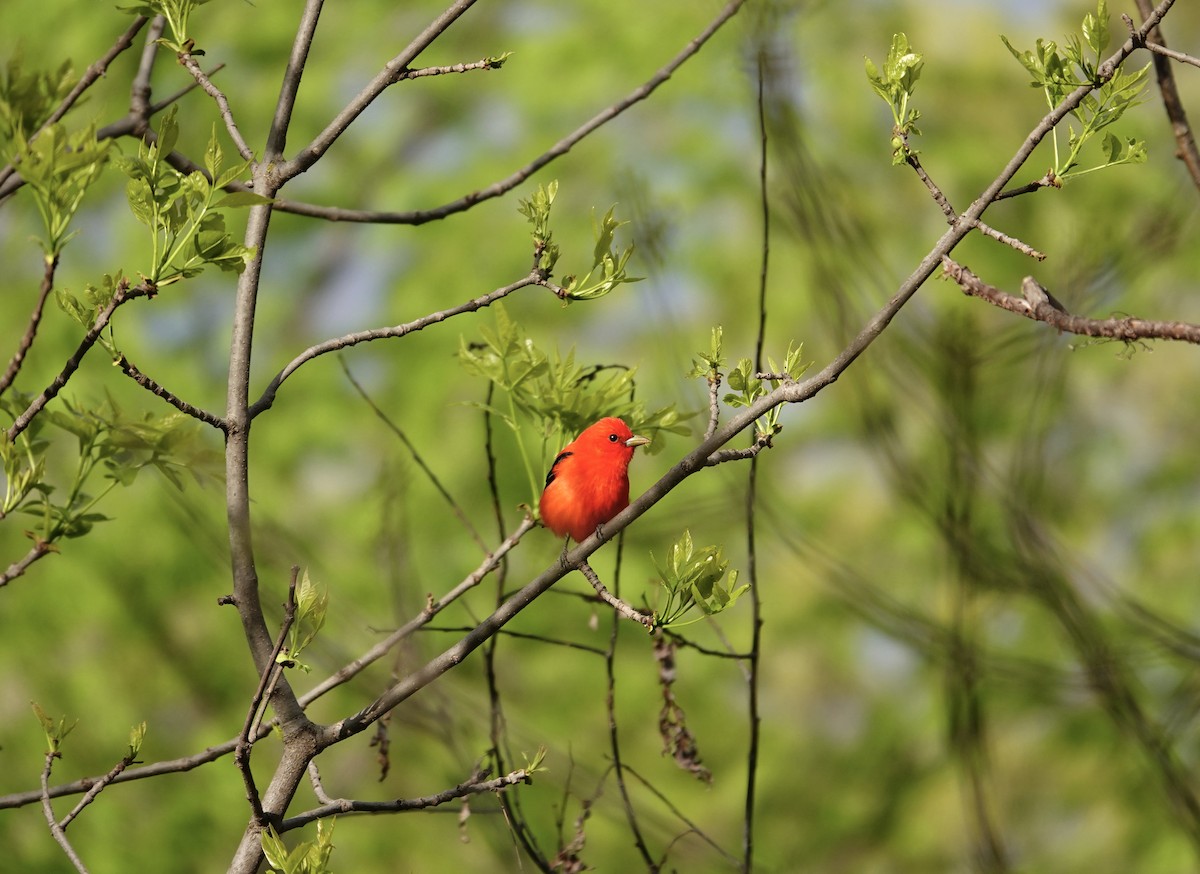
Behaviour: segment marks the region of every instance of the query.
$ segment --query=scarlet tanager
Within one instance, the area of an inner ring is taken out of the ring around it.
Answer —
[[[586,429],[559,453],[549,470],[539,506],[542,522],[558,536],[568,535],[580,543],[629,505],[628,467],[637,446],[649,443],[647,438],[636,436],[621,418],[609,417],[600,420]]]

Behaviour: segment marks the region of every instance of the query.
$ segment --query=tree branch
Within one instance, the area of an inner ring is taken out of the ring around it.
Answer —
[[[0,381],[0,396],[10,387],[20,370],[26,355],[35,339],[48,297],[53,288],[54,276],[60,257],[56,254],[45,260],[45,265],[37,299],[25,331]]]
[[[654,616],[638,610],[610,593],[600,580],[598,576],[586,561],[579,561],[577,568],[594,588],[600,599],[614,608],[618,613],[626,618],[639,623],[649,630],[654,630]]]
[[[387,801],[373,801],[342,799],[333,800],[318,807],[283,820],[278,829],[279,833],[301,827],[319,819],[352,813],[394,813],[428,809],[468,796],[499,791],[512,785],[532,783],[532,778],[526,770],[518,769],[498,778],[486,779],[487,771],[481,771],[454,787],[433,795],[410,799],[398,799]]]
[[[97,315],[92,326],[81,341],[75,352],[67,361],[58,375],[14,422],[6,431],[6,438],[10,443],[27,428],[35,416],[54,398],[80,366],[85,355],[96,343],[117,309],[125,303],[139,297],[152,297],[156,292],[155,286],[144,282],[130,289],[127,280],[121,280],[110,302]]]
[[[520,169],[487,187],[465,195],[457,200],[432,209],[402,212],[355,210],[320,206],[281,199],[276,201],[276,208],[285,212],[333,221],[418,225],[464,211],[483,201],[498,197],[515,188],[553,160],[565,154],[583,139],[637,103],[645,99],[672,76],[679,67],[696,53],[744,4],[747,0],[731,0],[709,25],[683,48],[671,61],[625,98],[603,110]],[[374,99],[370,86],[351,106],[355,107],[367,94]],[[309,157],[302,153],[294,163],[303,163]],[[317,142],[324,142],[328,135],[323,133]],[[330,127],[335,127],[342,120],[340,116]],[[364,103],[354,115],[366,108]],[[382,73],[373,86],[384,77]],[[292,176],[290,166],[286,172]]]
[[[1071,315],[1031,277],[1026,277],[1023,283],[1023,297],[1017,297],[982,281],[967,268],[947,257],[943,261],[944,273],[957,283],[964,293],[984,300],[996,306],[1035,321],[1043,321],[1061,332],[1128,342],[1155,339],[1200,343],[1200,325],[1186,323],[1146,320],[1130,317],[1094,319]]]
[[[251,419],[270,408],[281,384],[304,364],[320,356],[365,342],[404,336],[463,313],[476,311],[485,307],[521,288],[539,284],[540,277],[534,272],[527,276],[509,285],[494,290],[486,294],[445,310],[433,313],[405,324],[361,331],[328,340],[310,347],[296,357],[273,378],[261,396],[249,409]]]
[[[477,0],[456,0],[398,55],[391,60],[384,68],[330,123],[322,132],[291,161],[282,163],[278,168],[278,177],[281,183],[304,172],[316,163],[359,115],[388,87],[407,71],[408,65],[426,48],[474,4]]]
[[[50,800],[49,779],[55,758],[60,755],[51,749],[45,753],[44,767],[41,776],[41,796],[43,811],[51,833],[79,874],[88,874],[88,870],[74,849],[67,837],[64,830],[57,821]]]
[[[241,774],[254,819],[260,826],[266,823],[266,819],[250,765],[251,736],[257,734],[255,729],[264,702],[268,697],[284,667],[277,662],[296,616],[296,589],[299,572],[299,566],[292,566],[284,617],[268,666],[261,674],[234,751],[234,761]]]
[[[224,420],[213,414],[192,405],[184,401],[143,373],[121,353],[114,363],[122,372],[148,391],[166,401],[180,411],[187,415],[222,431],[227,430]]]
[[[1177,144],[1177,157],[1183,161],[1196,188],[1200,190],[1200,152],[1180,96],[1172,68],[1166,59],[1170,58],[1187,63],[1198,64],[1196,59],[1167,49],[1165,38],[1157,24],[1147,32],[1134,30],[1132,21],[1125,16],[1127,24],[1144,47],[1154,54],[1153,60],[1162,102],[1170,122]],[[1151,0],[1136,0],[1136,4],[1143,19],[1148,19],[1153,11]]]
[[[228,133],[243,160],[249,163],[254,163],[254,154],[240,132],[225,94],[210,80],[190,53],[181,53],[178,57],[181,64],[205,92],[215,101]]]

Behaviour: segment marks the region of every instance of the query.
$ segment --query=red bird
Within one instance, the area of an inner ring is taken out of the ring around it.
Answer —
[[[540,500],[539,508],[542,522],[558,536],[569,536],[580,543],[629,505],[629,485],[627,469],[637,446],[649,443],[647,438],[635,436],[622,419],[611,417],[600,420],[586,429],[556,457],[546,477],[546,485]]]

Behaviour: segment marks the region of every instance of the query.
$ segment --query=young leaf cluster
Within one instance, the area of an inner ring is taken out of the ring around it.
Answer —
[[[633,400],[636,370],[626,368],[577,365],[573,350],[563,356],[556,352],[551,355],[537,347],[520,326],[513,321],[499,302],[491,308],[495,315],[495,327],[481,329],[481,341],[469,344],[460,336],[459,361],[468,372],[488,380],[501,394],[491,405],[480,405],[507,425],[516,435],[535,502],[542,482],[522,438],[524,423],[533,423],[543,443],[556,449],[568,438],[604,416],[619,416],[637,433],[643,434],[653,441],[646,449],[652,453],[662,448],[660,432],[687,433],[673,405],[649,411],[643,403]]]
[[[909,105],[924,63],[923,55],[912,50],[905,33],[895,33],[881,72],[869,57],[865,59],[866,75],[873,89],[889,106],[894,121],[891,141],[893,165],[904,163],[908,156],[917,154],[908,144],[908,135],[921,135],[915,123],[920,117],[920,112]]]
[[[29,140],[19,130],[15,133],[4,156],[21,175],[33,197],[42,220],[45,235],[40,241],[48,261],[57,257],[70,236],[68,228],[88,189],[99,177],[109,152],[110,141],[98,141],[93,126],[71,135],[59,124],[47,126],[34,140]]]
[[[640,281],[641,277],[630,277],[625,268],[635,249],[632,243],[619,253],[614,248],[615,230],[629,222],[614,218],[615,205],[609,209],[598,223],[593,215],[593,231],[596,241],[594,247],[592,268],[582,277],[571,275],[564,278],[562,296],[565,301],[578,300],[592,300],[605,296],[621,284]],[[536,268],[544,279],[551,276],[561,253],[559,245],[553,241],[553,233],[550,227],[550,211],[558,190],[557,180],[544,187],[539,185],[531,198],[519,200],[518,210],[533,227],[532,238],[534,243]]]
[[[26,141],[47,121],[75,85],[76,80],[70,60],[66,60],[54,71],[33,70],[19,51],[8,62],[0,73],[0,140],[4,145],[4,153],[8,158],[14,153],[9,142],[15,139]]]
[[[686,375],[690,378],[705,378],[711,385],[719,384],[723,376],[722,371],[726,363],[723,354],[723,326],[718,325],[711,329],[710,351],[697,353],[697,358],[693,358],[693,367]]]
[[[166,23],[169,36],[163,37],[158,41],[178,54],[193,53],[193,41],[188,34],[189,19],[193,9],[210,1],[208,0],[149,0],[143,4],[117,7],[122,11],[130,14],[141,15],[151,18],[162,15]]]
[[[773,358],[768,357],[769,376],[765,379],[759,377],[751,360],[743,357],[727,376],[727,382],[731,392],[726,394],[723,399],[726,404],[733,407],[749,407],[761,397],[776,389],[785,381],[796,381],[812,364],[802,362],[803,345],[789,344],[781,370]],[[758,435],[769,436],[776,434],[781,428],[778,422],[782,407],[775,407],[762,417],[756,420],[755,427]]]
[[[251,250],[237,243],[225,229],[225,218],[217,209],[241,207],[268,202],[267,198],[250,192],[237,192],[221,196],[220,189],[244,173],[248,165],[241,163],[226,169],[214,126],[204,157],[207,174],[197,171],[185,175],[174,169],[165,160],[177,141],[176,107],[172,105],[163,115],[156,143],[142,144],[136,157],[120,156],[113,159],[129,178],[126,189],[127,198],[134,216],[151,231],[151,268],[146,273],[147,280],[159,288],[199,274],[208,265],[214,265],[223,270],[240,273],[253,255]]]
[[[78,724],[78,719],[68,723],[66,717],[61,717],[56,721],[48,715],[40,705],[35,702],[31,702],[31,706],[42,727],[47,743],[47,752],[56,756],[60,755],[62,742]]]
[[[534,245],[536,266],[544,278],[550,277],[560,255],[560,247],[553,241],[549,223],[551,207],[558,191],[558,181],[553,179],[546,187],[539,184],[531,199],[519,199],[518,210],[534,228],[531,234]]]
[[[192,419],[177,411],[158,418],[146,413],[141,419],[128,416],[110,396],[105,404],[94,410],[82,410],[63,398],[62,410],[46,408],[14,442],[0,442],[0,451],[7,480],[1,519],[17,510],[38,520],[37,526],[27,535],[44,544],[87,534],[96,523],[109,519],[94,508],[116,485],[129,486],[143,468],[155,468],[178,489],[183,489],[185,473],[202,483],[208,476],[220,473],[220,455],[197,440],[199,430]],[[50,443],[45,437],[49,428],[74,436],[78,446],[75,469],[65,489],[47,481],[46,458]],[[26,408],[29,399],[16,393],[0,402],[0,408],[12,415]],[[91,485],[98,470],[102,472],[103,486],[93,494]]]
[[[596,239],[592,269],[583,277],[570,276],[565,279],[566,300],[591,300],[605,296],[621,284],[640,281],[642,277],[630,277],[626,271],[627,264],[635,249],[632,243],[618,254],[614,248],[614,236],[616,229],[630,222],[618,221],[614,218],[615,205],[613,205],[598,223],[593,214],[593,232]]]
[[[1041,89],[1048,106],[1053,108],[1066,96],[1084,84],[1095,87],[1072,113],[1080,128],[1068,123],[1068,140],[1064,155],[1060,149],[1057,128],[1053,135],[1054,160],[1053,175],[1061,181],[1120,164],[1143,163],[1146,159],[1145,142],[1120,137],[1105,129],[1117,122],[1128,109],[1138,104],[1147,79],[1149,65],[1130,73],[1119,68],[1108,81],[1101,83],[1098,70],[1102,55],[1110,40],[1107,0],[1099,0],[1096,12],[1087,14],[1082,21],[1081,35],[1068,35],[1062,48],[1054,41],[1037,40],[1032,50],[1018,51],[1005,36],[1000,37],[1011,54],[1032,76],[1032,87]],[[1103,162],[1083,170],[1077,169],[1082,148],[1103,131],[1101,143]]]
[[[299,661],[300,654],[315,638],[324,624],[328,608],[329,598],[327,590],[314,584],[305,569],[296,589],[296,612],[295,619],[289,630],[287,643],[278,654],[276,662],[286,667],[298,668],[306,673],[311,670],[310,666]]]
[[[748,589],[747,585],[736,587],[738,572],[734,570],[728,573],[728,580],[723,582],[728,569],[722,547],[709,545],[696,550],[689,530],[685,531],[669,550],[665,569],[655,562],[659,577],[661,605],[655,608],[655,624],[659,627],[681,627],[721,612],[731,606]],[[686,621],[681,621],[686,614],[697,607],[703,612],[702,616]]]
[[[317,836],[314,841],[302,842],[290,851],[272,825],[261,832],[261,841],[263,852],[270,870],[276,874],[328,874],[330,858],[333,850],[332,835],[335,819],[326,820],[322,819],[317,821]]]

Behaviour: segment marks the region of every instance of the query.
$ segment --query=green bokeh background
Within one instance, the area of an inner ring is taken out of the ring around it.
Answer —
[[[950,284],[932,280],[847,375],[806,405],[783,412],[784,431],[759,465],[758,592],[764,606],[756,871],[960,872],[978,867],[967,780],[948,728],[963,654],[948,643],[957,629],[975,653],[990,813],[1015,871],[1192,871],[1197,845],[1178,824],[1148,756],[1108,714],[1045,595],[1051,577],[1068,581],[1145,711],[1190,774],[1198,762],[1195,646],[1172,649],[1129,611],[1131,600],[1186,631],[1196,626],[1200,480],[1195,350],[1181,344],[1088,344],[964,297]],[[637,365],[640,398],[704,415],[706,386],[684,375],[718,323],[730,358],[753,354],[761,247],[754,57],[768,36],[772,236],[766,351],[779,359],[793,339],[822,367],[905,278],[945,228],[944,219],[911,171],[889,165],[890,117],[863,77],[863,55],[880,60],[898,29],[927,57],[918,91],[921,161],[960,211],[999,171],[1046,109],[997,36],[1022,47],[1075,30],[1088,4],[855,2],[750,4],[660,90],[506,196],[421,227],[332,224],[276,213],[259,298],[252,394],[307,345],[354,330],[402,323],[514,281],[529,269],[530,245],[516,199],[555,178],[559,274],[587,271],[591,212],[617,203],[642,281],[597,302],[563,306],[545,290],[523,289],[505,304],[537,344],[595,363]],[[112,518],[0,591],[0,795],[36,788],[45,744],[28,702],[78,720],[54,782],[103,773],[123,754],[129,725],[148,722],[145,762],[190,755],[237,734],[256,681],[234,610],[216,604],[230,588],[221,486],[174,488],[148,471],[99,508]],[[717,3],[480,3],[418,59],[432,66],[513,52],[502,70],[413,80],[390,88],[285,197],[357,209],[428,209],[501,179],[649,77],[710,21]],[[300,689],[334,671],[477,567],[482,555],[404,447],[354,391],[333,355],[302,367],[253,427],[251,489],[262,599],[277,620],[293,563],[330,588],[331,608]],[[995,206],[986,221],[1050,255],[1040,264],[975,234],[954,255],[988,281],[1014,291],[1032,273],[1075,313],[1200,321],[1197,200],[1152,89],[1120,130],[1147,141],[1151,160]],[[600,872],[640,866],[611,770],[603,658],[544,639],[607,647],[611,617],[581,599],[587,584],[574,574],[518,617],[496,652],[511,753],[547,748],[546,770],[518,798],[545,851],[570,838],[584,798],[593,799],[582,858]],[[738,662],[680,651],[676,692],[714,782],[701,784],[662,755],[656,726],[661,699],[649,640],[634,626],[619,628],[616,699],[623,759],[639,776],[629,786],[650,849],[676,871],[735,871],[740,858],[749,730],[746,682]],[[453,352],[495,319],[485,310],[402,339],[355,346],[340,357],[494,544],[479,403],[487,387],[465,375]],[[226,866],[248,818],[241,779],[229,757],[182,774],[110,787],[69,829],[91,871],[214,871]],[[390,721],[391,771],[383,782],[365,736],[320,757],[326,789],[335,796],[382,799],[433,794],[466,778],[490,745],[482,661],[477,655],[396,710]],[[115,331],[130,361],[193,404],[222,413],[234,282],[214,270],[120,311]],[[511,833],[492,798],[477,798],[464,830],[455,804],[440,812],[338,819],[335,871],[520,871]],[[288,140],[292,155],[442,8],[361,0],[326,5]],[[296,5],[223,1],[201,7],[192,28],[250,143],[260,150],[295,28]],[[640,602],[654,564],[686,526],[698,544],[719,543],[745,572],[745,466],[728,464],[691,478],[625,532],[620,590]],[[7,0],[0,56],[50,68],[70,57],[79,71],[110,47],[129,19],[103,4]],[[55,284],[76,291],[117,268],[136,276],[147,249],[111,172],[81,215]],[[41,273],[33,205],[23,193],[0,208],[2,348],[15,347]],[[332,722],[368,703],[390,679],[458,639],[453,631],[429,631],[310,709],[314,720]],[[0,812],[0,847],[16,872],[67,871],[36,804]],[[97,349],[65,391],[79,405],[109,393],[126,409],[164,414],[166,406],[122,377]],[[17,386],[40,391],[79,340],[76,323],[52,307]],[[71,121],[103,125],[123,115],[139,49],[120,57]],[[529,499],[515,444],[501,432],[496,447],[508,529]],[[749,646],[751,605],[685,632],[706,648]],[[218,115],[198,90],[181,100],[182,146],[198,154]],[[512,588],[553,562],[560,544],[535,530],[511,558]],[[693,446],[699,427],[630,468],[636,495]],[[1165,28],[1173,48],[1200,55],[1200,12],[1181,2]],[[496,599],[489,582],[434,623],[456,629],[484,616]],[[20,517],[0,523],[0,561],[14,561],[28,549]],[[154,74],[156,98],[185,86],[187,73],[163,53]],[[1196,71],[1178,69],[1186,106],[1200,112]],[[279,751],[269,740],[254,750],[260,785]],[[607,545],[592,564],[611,583],[617,547]],[[1044,151],[1017,178],[1032,181],[1051,163]],[[292,811],[313,804],[305,786]]]

